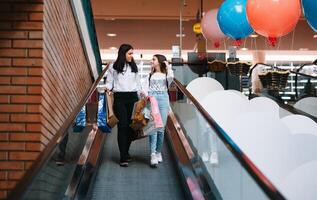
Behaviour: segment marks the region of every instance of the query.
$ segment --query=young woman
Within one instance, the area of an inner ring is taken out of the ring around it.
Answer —
[[[130,162],[131,158],[129,154],[129,150],[133,137],[133,131],[129,125],[131,124],[131,117],[134,103],[138,101],[138,94],[141,90],[140,79],[138,73],[138,69],[136,64],[133,58],[133,47],[128,44],[122,44],[118,51],[118,56],[116,60],[112,66],[110,66],[108,72],[106,80],[106,84],[107,92],[114,91],[114,112],[119,121],[118,126],[118,134],[117,138],[120,154],[120,160],[119,164],[123,167],[128,167],[128,162]]]
[[[162,151],[164,136],[164,131],[170,106],[169,103],[168,88],[173,80],[174,75],[173,71],[167,61],[165,56],[157,54],[153,56],[151,63],[151,73],[150,73],[146,83],[145,83],[148,88],[148,95],[155,97],[157,101],[164,126],[161,130],[150,134],[149,139],[151,154],[150,167],[157,167],[158,163],[163,161],[161,151]]]

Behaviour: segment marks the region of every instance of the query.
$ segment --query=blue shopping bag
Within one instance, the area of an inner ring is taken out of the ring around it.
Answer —
[[[106,121],[107,115],[107,103],[104,92],[99,94],[98,108],[97,121],[97,125],[100,130],[105,133],[111,133],[111,127],[108,126]]]
[[[83,106],[82,108],[76,117],[74,126],[73,127],[73,132],[82,132],[86,125],[86,106]]]

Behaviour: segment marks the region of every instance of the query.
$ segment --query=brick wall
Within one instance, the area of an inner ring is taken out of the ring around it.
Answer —
[[[73,15],[68,1],[62,0],[0,0],[0,7],[0,199],[6,198],[9,192],[23,176],[49,143],[75,107],[87,92],[92,83],[87,62],[85,58]]]

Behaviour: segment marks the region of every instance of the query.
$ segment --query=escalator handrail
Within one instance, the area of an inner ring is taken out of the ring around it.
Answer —
[[[63,124],[58,131],[50,141],[48,145],[46,146],[45,150],[42,151],[39,156],[35,161],[31,168],[27,170],[23,178],[17,183],[16,187],[12,190],[8,196],[8,199],[21,199],[36,176],[44,165],[51,157],[56,147],[57,143],[58,140],[63,138],[67,133],[67,128],[70,127],[74,120],[77,115],[95,90],[98,84],[103,77],[107,70],[108,70],[109,64],[103,63],[103,65],[106,65],[102,72],[94,83],[84,97],[77,106],[71,113],[67,119]]]
[[[200,104],[190,93],[177,79],[174,79],[174,82],[177,87],[192,103],[208,123],[212,129],[213,128],[217,135],[222,141],[230,152],[233,154],[243,167],[253,178],[266,194],[266,195],[272,199],[278,199],[285,200],[285,198],[271,182],[253,163],[242,151],[234,142],[228,135],[216,122],[209,114]]]

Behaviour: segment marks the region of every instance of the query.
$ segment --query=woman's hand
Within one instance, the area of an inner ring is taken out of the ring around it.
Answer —
[[[144,92],[140,92],[140,97],[142,98],[146,98],[146,94]]]

